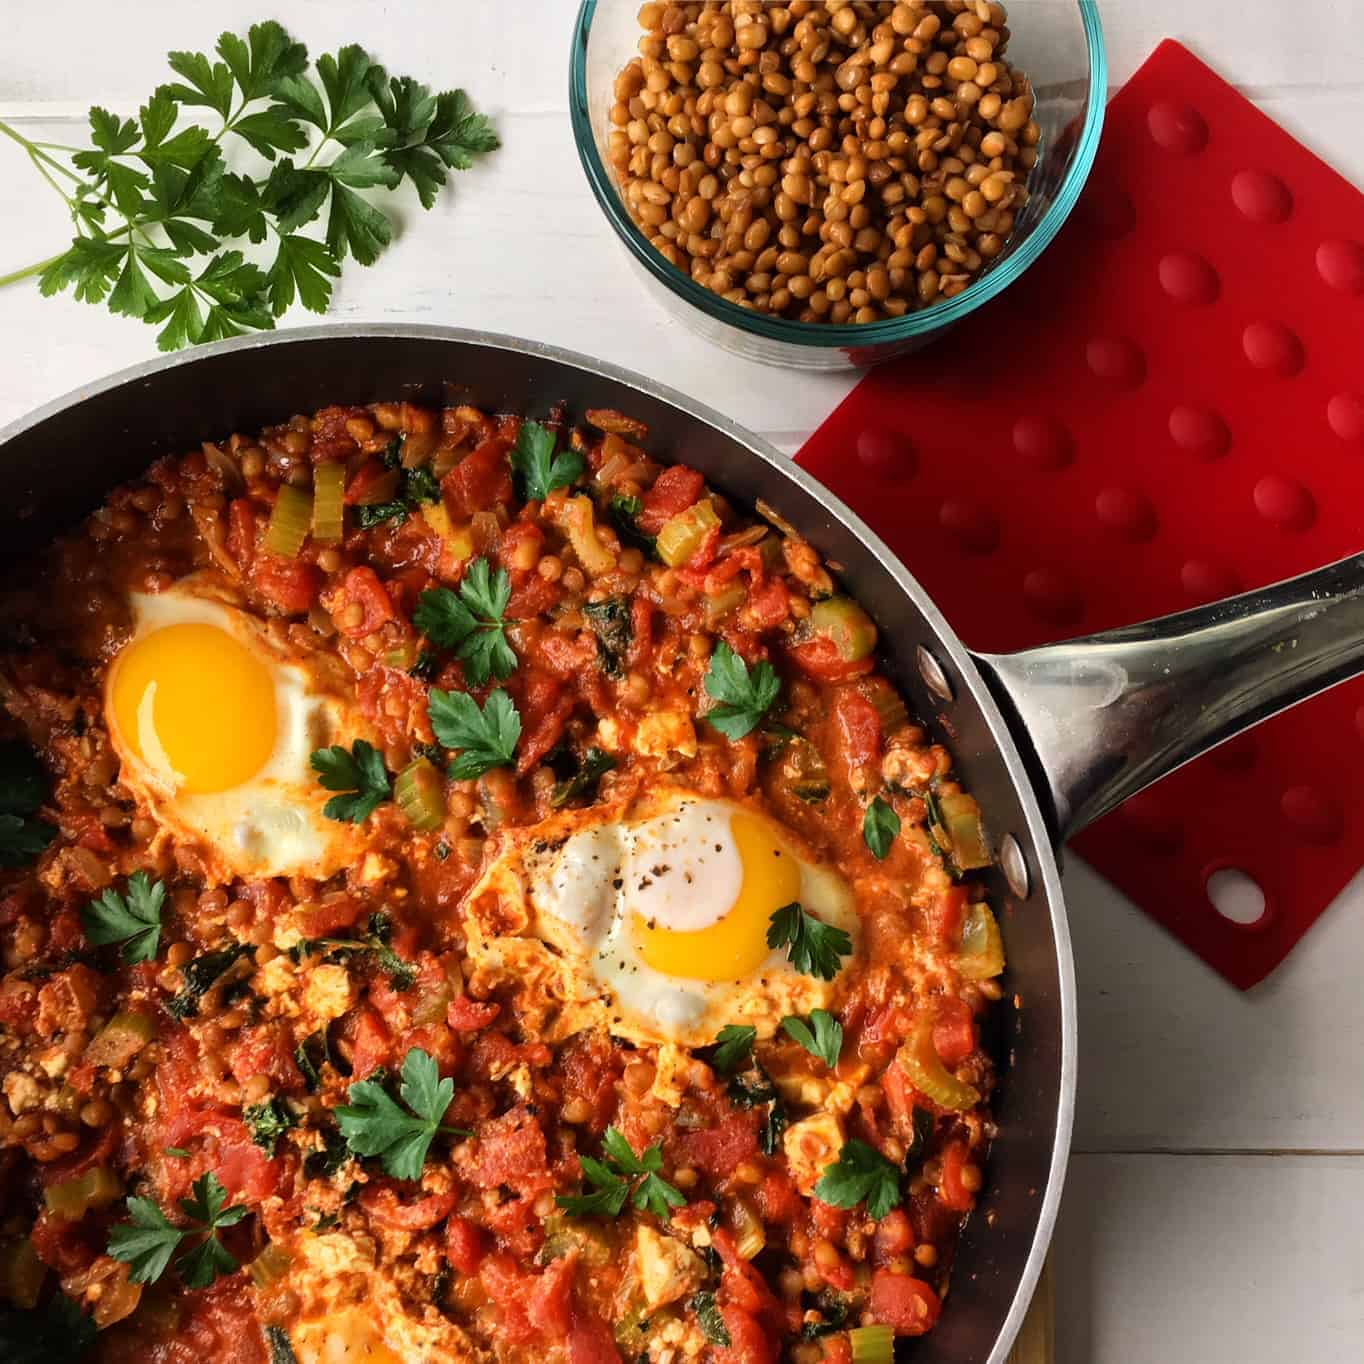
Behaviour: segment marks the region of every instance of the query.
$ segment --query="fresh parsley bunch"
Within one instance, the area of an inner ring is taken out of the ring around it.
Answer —
[[[45,297],[71,289],[77,298],[162,327],[157,342],[163,351],[273,326],[297,299],[313,312],[325,312],[344,259],[371,266],[394,236],[391,219],[369,196],[411,182],[424,209],[432,207],[451,170],[462,170],[500,144],[490,123],[458,89],[435,94],[411,77],[392,77],[354,43],[309,64],[308,51],[273,20],[253,25],[245,37],[224,32],[214,55],[175,50],[167,59],[178,80],[160,86],[132,119],[95,107],[90,110],[91,148],[32,142],[7,122],[0,125],[67,205],[77,233],[68,250],[0,278],[0,286],[36,275]],[[258,265],[240,248],[267,245]],[[321,235],[301,231],[326,213]]]

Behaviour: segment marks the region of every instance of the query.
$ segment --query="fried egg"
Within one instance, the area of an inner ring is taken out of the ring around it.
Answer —
[[[513,979],[519,988],[518,1011],[557,1038],[595,1022],[632,1041],[693,1047],[710,1043],[725,1024],[748,1024],[769,1037],[784,1016],[830,1005],[835,984],[797,971],[783,948],[771,949],[766,941],[773,913],[793,902],[852,936],[855,951],[859,924],[851,890],[838,874],[812,857],[791,833],[756,808],[676,789],[652,792],[628,806],[566,812],[532,827],[501,831],[481,876],[465,900],[469,955],[491,989]]]
[[[242,878],[302,874],[323,878],[356,859],[357,829],[322,815],[326,796],[309,765],[312,750],[335,743],[349,744],[363,730],[315,659],[306,666],[209,575],[194,575],[157,594],[130,594],[134,632],[112,662],[106,685],[105,710],[113,745],[122,762],[122,781],[177,837],[207,844],[219,869]]]

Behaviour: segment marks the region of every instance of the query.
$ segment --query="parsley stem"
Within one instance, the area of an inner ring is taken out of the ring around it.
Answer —
[[[0,287],[19,282],[27,278],[40,274],[64,254],[63,252],[46,259],[0,277]]]

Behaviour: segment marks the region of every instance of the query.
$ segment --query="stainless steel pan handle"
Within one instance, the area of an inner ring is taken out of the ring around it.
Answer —
[[[1357,556],[1254,592],[1126,628],[1011,654],[977,656],[977,661],[1008,716],[1027,758],[1058,844],[1146,786],[1241,731],[1364,670],[1364,555]]]

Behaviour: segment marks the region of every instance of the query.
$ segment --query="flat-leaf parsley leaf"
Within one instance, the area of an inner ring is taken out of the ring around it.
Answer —
[[[137,871],[129,878],[125,893],[121,895],[109,888],[82,910],[81,917],[86,936],[91,943],[98,946],[121,942],[121,954],[124,961],[131,964],[154,959],[158,950],[166,888],[161,880],[152,882],[146,871]]]
[[[809,1016],[808,1022],[794,1016],[786,1016],[781,1023],[781,1028],[805,1049],[832,1069],[837,1066],[842,1047],[843,1027],[832,1014],[822,1009],[814,1009]]]
[[[556,488],[569,486],[586,471],[586,463],[579,451],[565,450],[556,454],[557,436],[551,429],[535,421],[525,421],[521,425],[516,442],[510,454],[512,467],[521,478],[527,500],[542,501]]]
[[[133,1196],[126,1200],[131,1220],[112,1229],[108,1245],[109,1255],[130,1265],[130,1279],[137,1284],[150,1284],[160,1279],[187,1239],[199,1238],[197,1246],[176,1259],[176,1269],[188,1287],[205,1288],[221,1275],[236,1271],[239,1263],[221,1243],[218,1232],[241,1221],[250,1210],[244,1205],[227,1206],[227,1191],[212,1171],[197,1179],[192,1187],[193,1197],[179,1200],[181,1210],[190,1221],[189,1227],[175,1226],[152,1199]]]
[[[353,1083],[348,1090],[349,1104],[334,1110],[342,1133],[351,1150],[361,1156],[380,1158],[386,1172],[395,1179],[419,1180],[432,1142],[437,1133],[467,1136],[467,1131],[442,1125],[442,1120],[454,1097],[454,1080],[440,1077],[435,1060],[421,1048],[410,1049],[402,1065],[398,1103],[378,1081],[364,1080]]]
[[[840,958],[852,953],[852,940],[845,930],[825,923],[809,913],[796,901],[773,912],[771,917],[767,937],[768,946],[774,949],[786,946],[788,959],[801,973],[832,981],[841,968]]]
[[[879,1221],[901,1202],[901,1169],[868,1144],[857,1139],[849,1139],[843,1147],[838,1161],[826,1169],[814,1189],[815,1196],[824,1202],[839,1208],[851,1208],[864,1201],[871,1216]]]
[[[716,1071],[724,1075],[733,1075],[749,1062],[756,1037],[756,1028],[745,1025],[725,1025],[719,1032],[714,1043],[702,1050],[702,1055]]]
[[[754,730],[780,694],[780,681],[770,662],[760,662],[751,667],[722,640],[714,651],[704,682],[706,692],[720,703],[705,713],[705,718],[731,740],[739,740]]]
[[[873,798],[864,816],[863,833],[865,843],[878,860],[884,860],[888,855],[895,838],[899,835],[902,821],[892,806],[879,796]]]
[[[617,1216],[629,1198],[636,1209],[649,1211],[661,1218],[669,1217],[671,1210],[687,1203],[684,1195],[660,1175],[663,1160],[661,1142],[655,1142],[637,1157],[620,1129],[608,1128],[603,1139],[603,1161],[588,1157],[579,1158],[585,1177],[594,1192],[558,1197],[556,1202],[569,1213],[578,1216],[600,1215]]]
[[[466,693],[432,689],[429,695],[430,721],[436,737],[446,748],[460,751],[450,766],[448,775],[457,780],[470,780],[495,767],[512,764],[522,727],[519,714],[507,693],[500,689],[493,691],[481,709],[473,697]]]
[[[323,788],[340,793],[327,801],[323,808],[324,817],[336,820],[363,823],[374,810],[393,795],[390,778],[381,753],[366,740],[356,740],[349,751],[338,745],[313,751],[310,761]]]
[[[413,624],[437,647],[454,650],[463,663],[466,682],[472,687],[482,687],[493,677],[503,681],[517,668],[517,658],[506,637],[506,611],[512,590],[508,573],[500,568],[493,570],[485,557],[471,564],[457,592],[442,586],[422,591],[413,614]]]

